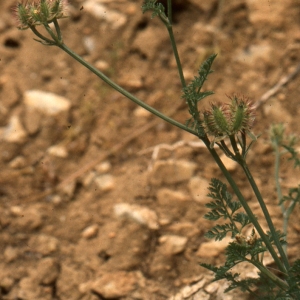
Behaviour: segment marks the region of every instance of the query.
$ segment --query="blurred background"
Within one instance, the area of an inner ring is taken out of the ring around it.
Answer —
[[[209,154],[197,138],[159,120],[114,91],[60,49],[38,43],[30,30],[18,31],[13,10],[18,1],[0,0],[0,266],[0,299],[38,300],[115,299],[170,299],[178,293],[176,299],[233,299],[234,294],[224,294],[225,283],[210,283],[211,275],[197,264],[201,261],[218,264],[224,260],[223,251],[227,243],[215,243],[204,238],[204,233],[214,225],[204,219],[207,189],[211,177],[223,178]],[[215,94],[201,102],[199,110],[207,108],[210,102],[228,102],[227,96],[236,93],[250,98],[257,106],[257,115],[253,133],[262,135],[249,154],[248,161],[277,224],[281,226],[273,178],[274,159],[268,133],[271,123],[283,122],[288,132],[299,136],[298,118],[300,111],[299,93],[300,3],[296,0],[231,0],[173,0],[173,28],[187,84],[192,80],[202,62],[213,53],[218,54],[213,66],[214,72],[205,84],[205,90],[213,90]],[[151,19],[151,13],[141,14],[142,1],[80,0],[68,2],[68,18],[59,20],[65,44],[134,95],[168,115],[183,123],[190,117],[181,95],[181,86],[167,31],[158,18]],[[258,216],[260,211],[238,166],[222,157]],[[299,183],[299,177],[284,159],[281,177],[284,190]],[[289,254],[292,261],[298,252],[300,225],[292,220],[289,234],[290,242]],[[183,296],[182,287],[193,287],[192,291]],[[246,274],[256,274],[252,269]],[[287,84],[279,84],[283,78]]]

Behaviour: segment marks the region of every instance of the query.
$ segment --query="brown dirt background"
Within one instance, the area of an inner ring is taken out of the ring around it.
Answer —
[[[207,241],[203,235],[212,224],[203,219],[204,205],[209,199],[204,196],[200,202],[193,199],[189,179],[171,183],[163,182],[156,184],[152,177],[164,175],[148,172],[153,165],[152,151],[142,151],[163,143],[171,145],[179,141],[198,141],[194,137],[159,120],[142,134],[138,134],[139,128],[154,121],[155,117],[143,113],[132,103],[100,81],[86,69],[57,48],[44,46],[34,41],[32,31],[17,31],[12,14],[13,0],[0,0],[0,128],[7,128],[12,116],[18,116],[27,136],[20,142],[10,142],[1,137],[0,156],[0,299],[34,300],[119,299],[168,299],[183,288],[205,279],[208,286],[209,273],[197,264],[203,260],[218,264],[223,260],[222,252],[204,258],[199,256],[199,247]],[[211,101],[227,101],[226,94],[238,93],[246,95],[256,102],[283,77],[293,72],[300,62],[300,2],[296,0],[241,0],[221,1],[213,0],[197,1],[174,1],[174,30],[186,78],[190,81],[203,60],[212,53],[219,53],[205,88],[215,90],[215,95],[203,101],[203,109]],[[140,8],[142,1],[96,1],[105,5],[108,11],[115,11],[125,18],[125,23],[117,26],[107,20],[97,18],[85,8],[86,1],[70,1],[70,18],[60,21],[65,43],[88,61],[103,67],[106,74],[141,99],[167,114],[179,106],[172,117],[184,123],[188,116],[187,110],[180,97],[181,89],[166,30],[158,19],[150,20],[150,14],[142,15]],[[280,211],[276,203],[273,175],[274,158],[268,139],[268,128],[272,122],[284,122],[288,131],[299,135],[300,92],[299,77],[296,76],[259,107],[254,132],[261,135],[249,155],[248,161],[277,226],[281,226]],[[188,161],[198,164],[192,174],[207,181],[212,177],[223,178],[206,150],[185,145],[171,150],[161,149],[158,160]],[[24,103],[24,92],[33,89],[52,92],[71,100],[71,108],[67,113],[51,116],[29,111]],[[113,209],[117,203],[134,204],[151,209],[158,217],[159,229],[152,229],[133,220],[116,216]],[[299,208],[291,218],[289,237],[289,256],[292,262],[299,254]],[[179,254],[166,254],[162,237],[170,235],[186,237],[188,242]],[[195,295],[179,299],[231,299],[222,293],[222,282]],[[299,173],[291,171],[290,165],[284,157],[281,178],[284,189],[299,184]],[[261,215],[244,177],[237,166],[231,172],[257,214]],[[105,191],[92,179],[104,173],[113,177],[113,184]],[[54,145],[62,145],[68,154],[64,157],[58,157],[47,150]],[[105,287],[110,285],[118,292],[106,294]],[[126,144],[126,137],[136,132],[136,137]],[[173,191],[180,192],[178,199],[172,199]],[[92,230],[87,235],[85,228]]]

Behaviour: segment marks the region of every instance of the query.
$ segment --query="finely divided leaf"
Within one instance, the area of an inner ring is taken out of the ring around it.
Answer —
[[[191,114],[192,118],[188,122],[189,125],[193,126],[192,128],[196,129],[200,137],[205,134],[200,115],[198,108],[198,102],[208,96],[214,93],[211,91],[202,92],[201,89],[209,74],[212,73],[211,67],[213,62],[217,55],[215,54],[209,57],[201,66],[198,72],[199,76],[195,76],[194,80],[187,86],[183,89],[183,93],[182,98],[185,99],[189,109],[189,113]]]
[[[215,226],[205,234],[205,238],[206,237],[210,239],[221,240],[228,234],[226,233],[232,232],[232,238],[238,233],[234,225],[232,224],[224,224],[222,225],[217,225]]]
[[[249,215],[247,215],[243,212],[239,212],[235,214],[233,218],[234,221],[240,223],[242,227],[240,228],[244,228],[246,225],[251,224],[251,222],[248,216]]]

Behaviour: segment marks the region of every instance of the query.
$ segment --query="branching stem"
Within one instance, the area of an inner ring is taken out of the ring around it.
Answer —
[[[246,212],[249,218],[253,224],[266,246],[274,260],[280,271],[286,274],[286,269],[279,258],[271,243],[266,235],[263,230],[245,199],[241,193],[236,183],[224,165],[214,148],[210,148],[210,142],[208,138],[204,137],[202,139],[208,149],[216,162],[218,165],[223,174],[226,178],[233,190]]]
[[[169,117],[165,115],[151,106],[147,104],[130,93],[114,82],[105,75],[100,71],[86,61],[80,56],[74,52],[63,43],[58,25],[58,23],[54,21],[57,34],[56,36],[47,23],[44,26],[47,31],[53,39],[53,41],[45,37],[37,31],[35,27],[31,28],[34,33],[40,38],[45,41],[45,44],[50,45],[55,45],[64,51],[77,61],[84,66],[110,86],[117,91],[129,99],[150,112],[158,117],[171,124],[175,126],[192,134],[198,136],[196,131]]]
[[[176,61],[178,71],[181,82],[182,88],[185,88],[186,86],[185,78],[184,77],[181,63],[177,48],[173,31],[172,22],[172,0],[168,0],[167,5],[168,3],[168,18],[169,19],[165,20],[161,18],[166,27],[168,31],[172,47],[174,56]]]
[[[167,116],[147,104],[130,93],[117,84],[115,83],[100,71],[91,65],[70,49],[64,44],[58,46],[60,47],[60,48],[92,72],[109,85],[114,89],[132,101],[150,112],[158,117],[171,124],[192,134],[197,135],[197,132],[190,128],[175,120],[174,119]]]
[[[261,208],[268,225],[276,246],[283,261],[284,266],[285,268],[285,272],[287,272],[290,268],[288,260],[285,251],[284,251],[281,243],[280,242],[274,225],[265,203],[260,192],[254,179],[248,167],[244,158],[240,153],[234,136],[230,136],[229,139],[230,137],[231,144],[235,153],[235,156],[236,160],[241,166],[252,188]],[[269,251],[271,250],[268,247]],[[274,251],[273,247],[272,248]]]
[[[242,154],[240,153],[234,136],[229,136],[232,146],[233,152],[230,151],[224,143],[218,144],[223,146],[227,155],[232,156],[241,165],[256,196],[266,219],[276,246],[283,261],[281,261],[271,243],[268,237],[264,232],[240,190],[221,160],[214,148],[211,148],[211,144],[206,134],[200,135],[198,131],[188,127],[169,117],[145,103],[115,83],[104,74],[83,59],[64,44],[62,38],[58,22],[54,18],[55,33],[50,27],[47,22],[43,25],[52,39],[46,37],[36,30],[35,26],[30,26],[31,30],[40,38],[45,45],[55,45],[64,51],[97,76],[114,89],[135,103],[167,122],[179,128],[199,137],[203,141],[238,198],[247,214],[270,253],[279,269],[285,275],[290,268],[286,254],[286,250],[283,249],[278,237],[274,226],[266,206],[245,161],[244,157],[246,148],[242,148]],[[168,17],[164,14],[158,15],[165,25],[168,31],[181,82],[183,89],[186,85],[172,27],[172,0],[168,0]],[[288,290],[288,284],[262,266],[257,264],[257,268],[284,290]],[[193,116],[198,125],[201,126],[201,122],[197,108]],[[245,137],[242,135],[242,147],[244,142]],[[281,189],[278,189],[281,200]],[[251,261],[255,266],[255,262]]]

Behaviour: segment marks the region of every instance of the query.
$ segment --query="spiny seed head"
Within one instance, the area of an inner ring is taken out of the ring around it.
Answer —
[[[224,137],[228,136],[233,135],[241,131],[249,132],[251,128],[255,119],[254,108],[250,101],[243,97],[239,98],[235,95],[231,96],[233,97],[229,97],[232,103],[226,104],[211,104],[211,108],[203,112],[204,118],[204,122],[205,128],[207,133],[216,137]]]
[[[211,109],[204,112],[204,122],[207,133],[216,136],[222,136],[229,130],[228,117],[228,110],[227,105],[219,105],[212,103],[211,104]]]
[[[243,97],[239,98],[238,98],[236,94],[231,97],[228,98],[231,99],[230,109],[231,113],[232,129],[233,134],[243,130],[248,131],[252,128],[255,117],[254,107],[248,98]]]
[[[18,3],[14,9],[15,13],[18,23],[18,28],[22,30],[28,29],[30,27],[53,22],[54,19],[65,18],[66,16],[67,0],[39,0],[41,1],[34,0],[24,1]]]

